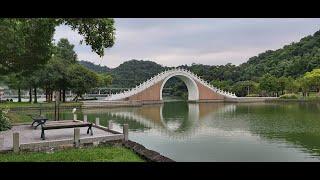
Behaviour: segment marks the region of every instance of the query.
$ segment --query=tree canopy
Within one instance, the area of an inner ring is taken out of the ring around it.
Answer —
[[[6,18],[0,18],[0,72],[3,74],[7,74],[13,72],[22,72],[27,74],[28,72],[38,68],[38,66],[44,65],[51,57],[53,52],[52,44],[55,27],[62,24],[67,25],[84,37],[84,41],[86,44],[91,46],[92,51],[96,53],[100,56],[104,56],[104,49],[113,46],[115,38],[114,20],[109,18],[61,18],[57,19],[53,18],[15,18],[10,19]],[[67,45],[61,42],[60,46]],[[83,44],[83,41],[79,42]],[[61,55],[67,55],[62,53]]]

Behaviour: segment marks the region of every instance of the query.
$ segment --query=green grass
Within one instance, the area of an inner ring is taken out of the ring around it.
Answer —
[[[123,147],[109,146],[100,146],[96,147],[91,147],[80,149],[70,149],[57,151],[48,153],[49,152],[21,152],[17,154],[12,152],[3,154],[0,154],[0,162],[143,162],[145,161],[132,151]]]
[[[12,108],[29,107],[33,108],[36,107],[38,107],[37,108],[41,106],[42,107],[54,107],[54,102],[48,103],[37,103],[21,102],[3,102],[5,103],[0,103],[0,108],[3,108],[8,107],[9,109]],[[60,103],[60,107],[70,107],[79,106],[83,103],[79,102],[66,102],[64,103]]]
[[[31,122],[33,121],[30,116],[29,117],[26,113],[22,112],[11,112],[9,111],[7,115],[7,116],[10,120],[11,123],[20,123]]]
[[[10,111],[10,109],[27,108],[25,109],[32,108],[38,108],[40,107],[44,109],[50,108],[49,109],[54,108],[54,102],[48,103],[35,103],[37,104],[26,102],[3,102],[5,103],[0,103],[0,108],[9,108],[9,112],[7,115],[10,120],[11,123],[17,123],[32,122],[32,120],[30,116],[28,116],[28,114],[32,114],[36,115],[40,113],[38,112],[28,112],[24,110],[22,111]],[[64,103],[60,103],[60,108],[73,107],[78,107],[82,105],[82,103],[80,102],[68,102]]]

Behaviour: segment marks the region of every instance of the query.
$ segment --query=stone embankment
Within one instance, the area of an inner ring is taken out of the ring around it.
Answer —
[[[150,150],[146,148],[142,145],[138,143],[129,140],[124,142],[123,141],[123,146],[132,150],[143,158],[150,162],[176,162],[171,159],[162,155],[156,151]]]

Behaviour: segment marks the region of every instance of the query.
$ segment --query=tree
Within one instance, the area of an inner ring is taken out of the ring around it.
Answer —
[[[7,86],[11,89],[19,90],[18,91],[18,102],[21,102],[21,89],[25,88],[26,86],[26,82],[24,77],[20,74],[13,73],[8,76],[5,76],[5,80],[4,81]]]
[[[69,76],[70,74],[69,79],[71,86],[70,90],[71,89],[75,94],[76,92],[76,98],[75,96],[74,100],[78,100],[78,98],[83,98],[82,96],[83,94],[88,92],[91,89],[98,86],[99,84],[99,77],[95,72],[91,71],[84,67],[78,64],[72,64],[68,70]]]
[[[61,95],[60,98],[62,97],[62,101],[65,102],[66,100],[66,91],[69,87],[68,80],[67,76],[68,76],[66,68],[72,64],[77,63],[77,55],[74,50],[74,45],[69,43],[68,39],[61,38],[55,47],[55,50],[52,62],[59,74],[59,78],[57,82],[58,87],[57,87]]]
[[[13,72],[22,72],[28,74],[29,70],[33,70],[42,65],[49,60],[52,54],[52,43],[55,27],[61,24],[69,25],[73,30],[77,30],[79,34],[83,36],[86,44],[91,46],[92,51],[96,53],[100,56],[104,56],[104,49],[113,46],[115,38],[114,33],[115,30],[114,25],[114,20],[107,18],[64,18],[56,19],[52,18],[10,19],[2,18],[0,22],[0,72],[3,74],[7,74]],[[83,44],[83,41],[79,42]]]
[[[281,92],[281,94],[284,94],[284,90],[286,89],[286,86],[288,86],[288,82],[289,84],[288,79],[289,78],[282,76],[281,77],[277,79],[279,89]]]
[[[0,50],[1,48],[0,55],[1,60],[0,63],[1,72],[5,74],[11,72],[27,74],[38,67],[39,65],[43,65],[51,56],[51,43],[54,32],[54,25],[47,19],[0,19],[0,35],[1,39]]]
[[[75,63],[77,60],[77,55],[74,50],[74,45],[69,43],[68,39],[63,38],[61,39],[60,39],[56,46],[55,46],[53,55],[58,58],[65,61],[65,62],[70,63]]]
[[[231,91],[231,83],[233,82],[229,81],[224,81],[214,80],[210,82],[213,86],[224,90]]]
[[[260,80],[260,89],[266,91],[267,94],[270,94],[278,96],[278,92],[280,88],[279,89],[279,85],[277,81],[276,77],[273,76],[268,73],[263,76],[262,77]]]
[[[69,88],[70,84],[69,77],[68,69],[72,64],[65,61],[57,57],[52,57],[44,68],[38,71],[37,76],[41,77],[40,83],[41,85],[45,90],[47,97],[47,101],[52,101],[53,91],[59,91],[63,90],[63,102],[65,102],[65,90]]]
[[[296,80],[299,86],[299,90],[300,88],[302,92],[302,95],[305,96],[303,97],[308,96],[309,86],[309,85],[306,79],[304,78],[306,77],[301,77]]]
[[[111,75],[107,74],[98,74],[98,86],[103,87],[109,86],[112,82],[113,79]]]
[[[241,97],[248,96],[248,95],[257,93],[258,89],[258,84],[256,82],[252,81],[240,81],[236,83],[232,86],[232,93],[233,91],[236,95]]]
[[[310,87],[315,87],[318,93],[319,96],[320,94],[320,69],[315,69],[310,72],[305,73],[304,78],[304,79],[307,83],[309,86]]]
[[[285,90],[289,92],[290,93],[297,93],[299,90],[300,85],[298,80],[293,79],[292,77],[288,77],[287,80],[287,82],[285,86]]]

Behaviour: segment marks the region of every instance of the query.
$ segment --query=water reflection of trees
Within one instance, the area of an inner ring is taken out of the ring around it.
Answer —
[[[238,105],[235,112],[236,116],[230,119],[237,121],[241,121],[246,123],[249,131],[253,134],[259,135],[267,140],[272,141],[284,141],[291,145],[296,146],[302,147],[309,152],[313,153],[320,154],[320,118],[319,114],[320,110],[320,103],[288,103],[284,104],[280,103],[278,104],[266,104],[260,105],[244,104]],[[228,118],[232,115],[228,114],[224,114],[225,118]]]
[[[78,118],[83,120],[83,114],[87,114],[89,121],[94,122],[96,117],[100,117],[100,123],[106,126],[110,120],[120,125],[127,123],[131,131],[144,131],[153,130],[169,138],[180,139],[187,139],[201,132],[201,128],[219,129],[225,131],[244,131],[258,136],[272,142],[284,141],[289,145],[303,147],[310,152],[320,155],[320,103],[259,103],[237,104],[211,103],[201,103],[172,102],[159,105],[152,105],[140,107],[104,109],[91,109],[78,111]],[[66,110],[61,113],[61,119],[72,119],[73,117],[70,110]],[[51,112],[43,112],[49,114]]]

